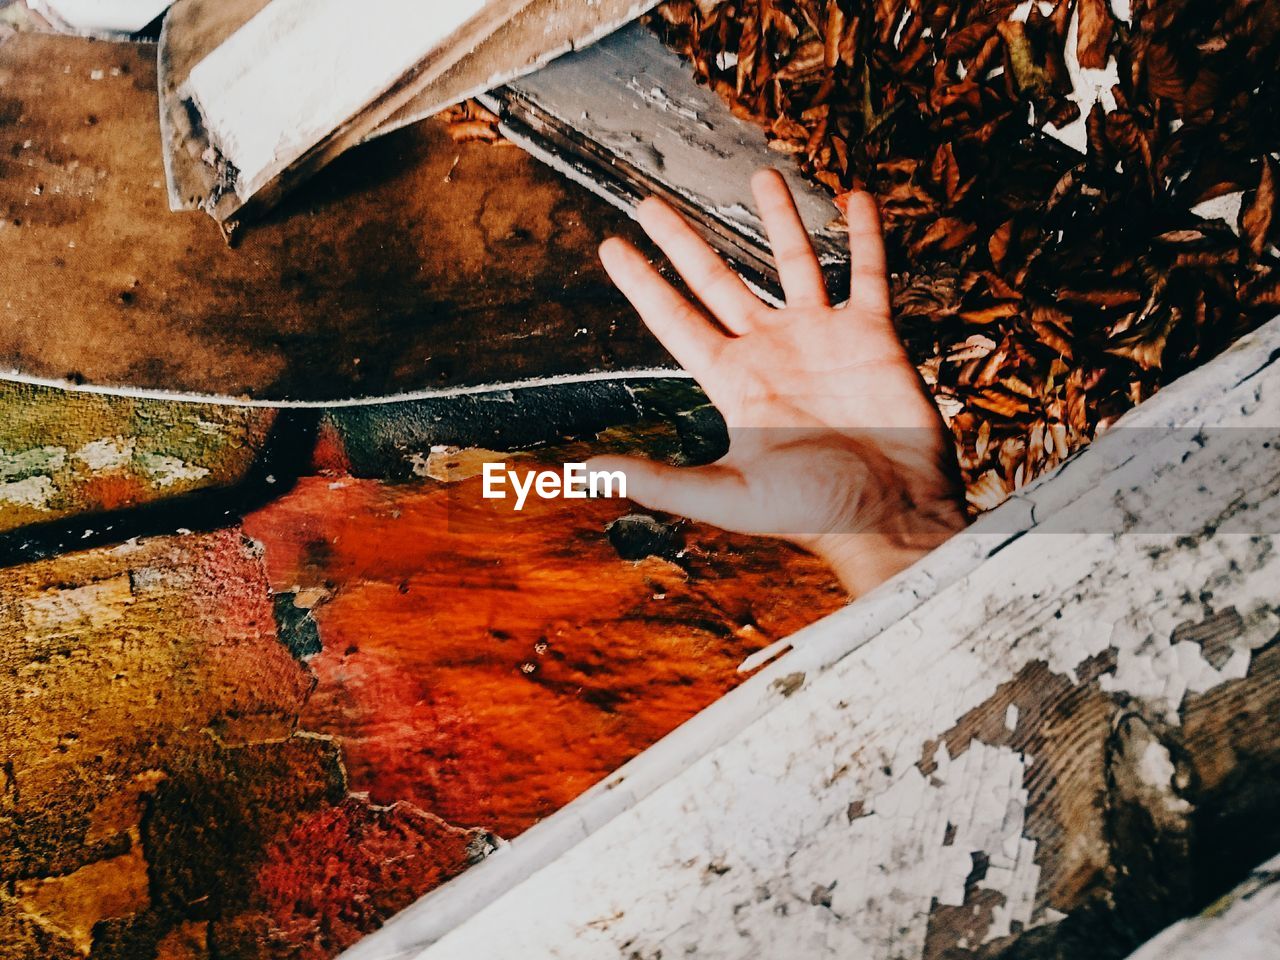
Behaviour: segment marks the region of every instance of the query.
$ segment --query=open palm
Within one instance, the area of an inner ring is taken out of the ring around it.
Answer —
[[[697,380],[725,419],[731,440],[728,455],[710,466],[683,469],[641,459],[606,457],[593,461],[593,468],[625,471],[630,497],[648,507],[702,520],[736,532],[784,536],[826,558],[855,595],[887,579],[964,525],[949,437],[893,327],[879,217],[872,197],[854,193],[848,203],[852,282],[848,304],[831,307],[816,256],[784,179],[769,169],[754,177],[753,188],[778,266],[787,305],[779,310],[761,301],[676,212],[660,200],[648,199],[639,208],[639,222],[674,265],[705,310],[686,299],[630,244],[613,238],[601,247],[603,265],[658,339]]]

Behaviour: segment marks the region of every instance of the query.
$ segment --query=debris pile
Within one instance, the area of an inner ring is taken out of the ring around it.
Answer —
[[[768,126],[773,145],[836,195],[855,188],[872,190],[881,204],[888,238],[897,322],[957,441],[972,510],[988,509],[1107,427],[1117,416],[1280,310],[1276,185],[1280,127],[1280,6],[1259,0],[1112,0],[943,0],[927,6],[906,0],[667,0],[650,21],[738,113]]]

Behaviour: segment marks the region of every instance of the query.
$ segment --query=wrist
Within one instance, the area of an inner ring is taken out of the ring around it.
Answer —
[[[820,542],[809,545],[809,549],[822,559],[836,574],[851,598],[857,599],[911,566],[930,552],[932,547],[912,547],[895,542],[893,538],[877,533],[857,533],[853,534],[825,535]]]
[[[910,524],[896,530],[867,530],[856,532],[822,534],[804,545],[827,563],[838,576],[845,588],[854,599],[864,595],[911,566],[963,529],[966,524],[962,512],[948,512],[948,516],[931,522]]]

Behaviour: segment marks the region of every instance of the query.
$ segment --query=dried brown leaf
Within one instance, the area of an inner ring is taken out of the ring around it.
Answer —
[[[1087,69],[1101,69],[1106,66],[1108,49],[1115,25],[1108,0],[1078,0],[1078,30],[1076,55],[1080,66]]]
[[[1240,227],[1255,256],[1260,256],[1268,245],[1276,223],[1276,179],[1275,162],[1269,157],[1263,157],[1258,185],[1247,206],[1242,209],[1240,220]]]

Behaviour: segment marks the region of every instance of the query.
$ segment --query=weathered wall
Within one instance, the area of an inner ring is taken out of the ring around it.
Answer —
[[[587,442],[538,451],[549,463],[611,449],[694,456],[717,430],[697,395],[680,390],[625,396],[592,388],[574,398],[539,397],[542,418],[512,416],[511,396],[471,400],[465,417],[433,403],[308,417],[8,388],[0,389],[0,446],[7,481],[54,491],[37,505],[0,500],[0,729],[0,954],[5,958],[330,957],[425,892],[551,813],[739,682],[741,659],[844,602],[829,573],[800,552],[699,527],[629,519],[626,503],[532,504],[520,517],[479,502],[475,466],[488,455],[438,446],[470,436],[529,443],[604,419],[633,422]],[[773,599],[780,578],[793,584],[784,602]]]

